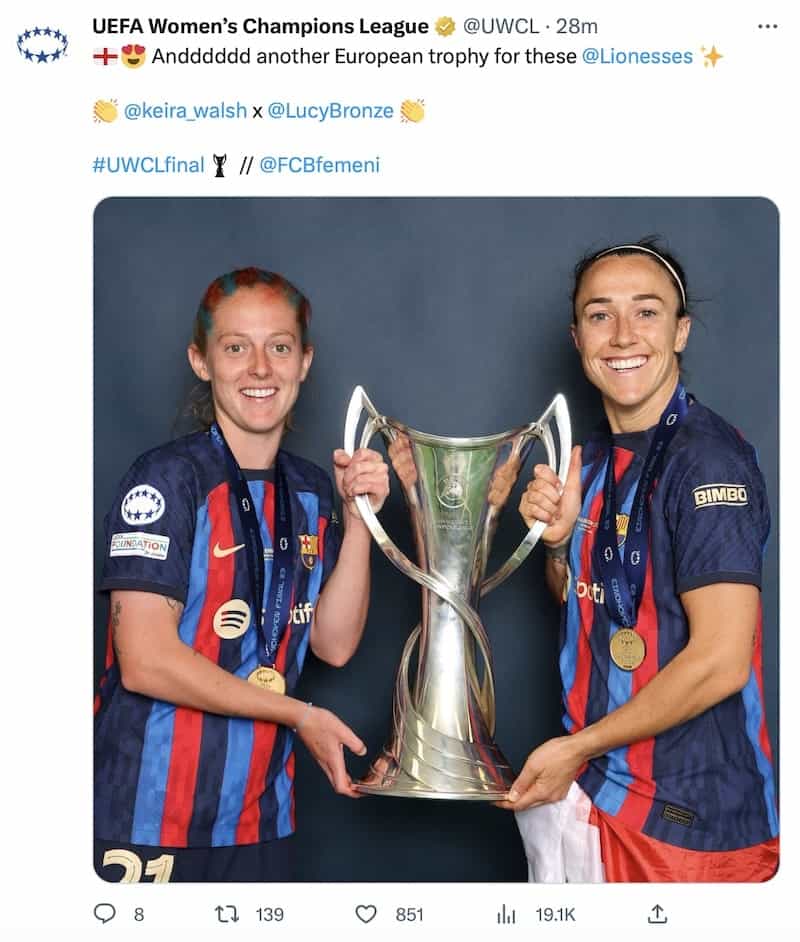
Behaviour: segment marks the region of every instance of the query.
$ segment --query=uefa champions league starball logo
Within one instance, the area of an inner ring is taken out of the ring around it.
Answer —
[[[464,482],[460,476],[456,474],[452,474],[443,478],[439,485],[437,495],[440,502],[443,506],[451,510],[459,509],[465,505],[465,486]]]
[[[49,27],[41,27],[37,26],[26,30],[17,37],[17,49],[26,61],[38,63],[51,63],[60,59],[66,55],[68,40],[66,34],[60,30]]]
[[[125,495],[121,505],[121,511],[124,521],[130,525],[144,525],[152,523],[159,519],[163,514],[165,509],[165,501],[162,494],[155,488],[147,484],[142,484],[134,487]]]

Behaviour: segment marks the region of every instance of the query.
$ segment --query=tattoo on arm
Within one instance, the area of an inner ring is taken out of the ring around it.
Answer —
[[[173,598],[164,596],[164,600],[176,618],[176,626],[180,620],[184,606],[181,602]]]
[[[117,660],[119,660],[121,650],[119,644],[119,630],[121,621],[122,605],[122,601],[116,600],[112,606],[110,617],[110,621],[112,640],[112,646]],[[175,599],[163,596],[164,600],[169,608],[173,611],[178,621],[184,608],[184,604]]]
[[[122,603],[117,600],[112,607],[111,618],[112,646],[118,660],[120,651],[118,642],[119,626],[121,617]]]

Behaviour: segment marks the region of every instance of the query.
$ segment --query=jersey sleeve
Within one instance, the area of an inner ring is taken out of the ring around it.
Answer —
[[[105,555],[100,590],[124,589],[151,592],[173,598],[181,602],[186,602],[197,511],[197,489],[194,469],[186,459],[172,457],[168,459],[156,452],[144,456],[135,463],[122,480],[116,497],[105,522]]]
[[[744,583],[761,587],[762,560],[770,525],[769,511],[764,480],[751,447],[743,443],[742,448],[720,447],[705,454],[692,456],[683,472],[676,475],[665,511],[672,528],[675,581],[678,594],[707,585],[723,582]]]
[[[338,560],[341,543],[341,525],[339,515],[334,502],[334,492],[330,478],[326,475],[321,498],[321,511],[326,521],[323,543],[323,570],[321,586],[325,585]]]

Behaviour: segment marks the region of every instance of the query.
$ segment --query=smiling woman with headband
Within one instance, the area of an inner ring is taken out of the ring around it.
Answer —
[[[527,525],[545,521],[546,582],[562,604],[560,659],[565,736],[547,741],[531,753],[504,807],[516,810],[533,881],[586,881],[764,881],[776,872],[778,855],[778,827],[773,770],[763,702],[761,668],[761,563],[770,523],[765,486],[753,449],[730,424],[686,392],[680,379],[680,358],[691,332],[685,276],[678,262],[651,241],[610,247],[583,259],[575,270],[572,335],[586,376],[601,394],[608,425],[575,451],[565,487],[546,466],[538,465],[519,507]]]
[[[388,495],[388,467],[376,451],[334,452],[335,479],[343,505],[344,536],[340,537],[330,478],[321,468],[282,449],[282,437],[315,353],[308,339],[310,304],[282,275],[247,267],[212,281],[199,307],[188,355],[194,373],[209,387],[204,429],[143,454],[124,477],[106,522],[106,557],[100,590],[110,593],[110,626],[107,664],[96,702],[95,755],[95,869],[109,881],[279,881],[292,879],[291,836],[294,830],[294,737],[301,739],[339,794],[357,797],[345,768],[343,748],[363,754],[362,741],[333,714],[292,696],[308,649],[335,667],[346,663],[360,642],[368,606],[370,536],[355,506],[356,495],[368,495],[376,511]]]

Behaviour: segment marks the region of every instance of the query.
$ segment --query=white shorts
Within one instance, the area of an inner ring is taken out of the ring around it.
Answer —
[[[515,813],[528,863],[529,882],[542,883],[605,883],[601,854],[599,828],[589,823],[591,800],[574,781],[566,797],[559,801],[543,804]]]

